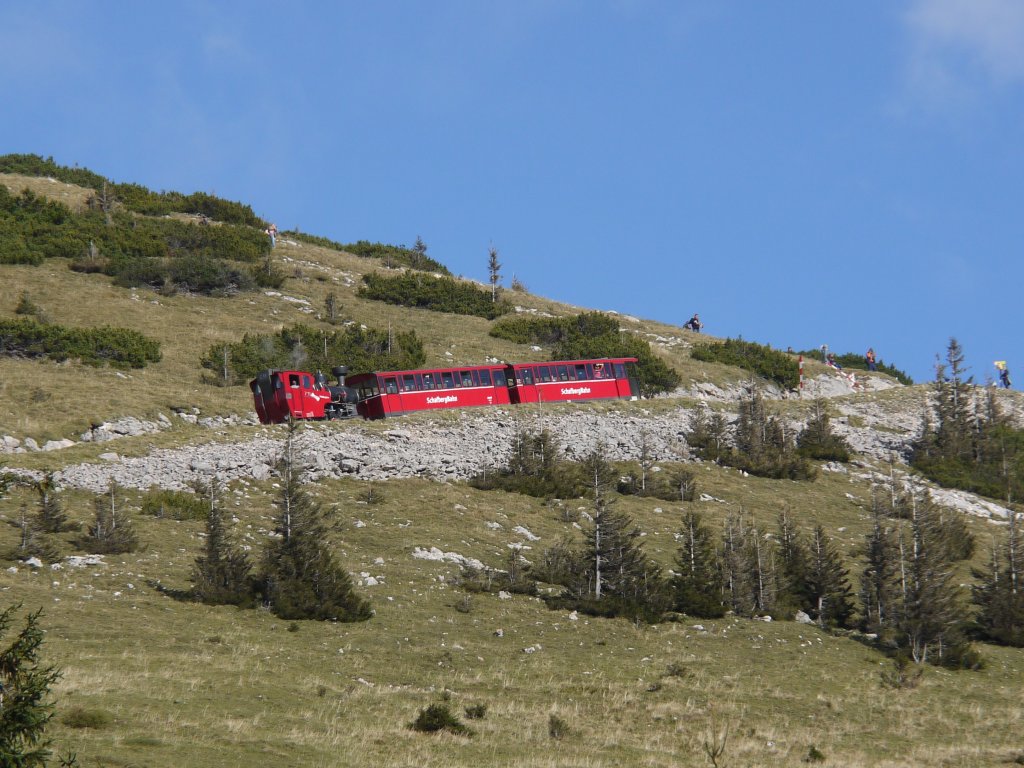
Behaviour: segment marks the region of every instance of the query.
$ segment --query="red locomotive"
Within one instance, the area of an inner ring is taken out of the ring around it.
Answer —
[[[609,358],[602,359],[519,364],[500,364],[357,374],[345,381],[346,369],[340,366],[331,370],[338,378],[338,385],[329,385],[323,373],[264,370],[249,383],[261,423],[280,423],[293,419],[314,420],[359,417],[376,419],[430,409],[607,399],[637,399],[636,358]]]

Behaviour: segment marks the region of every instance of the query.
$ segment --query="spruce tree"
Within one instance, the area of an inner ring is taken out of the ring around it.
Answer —
[[[492,302],[496,304],[498,295],[498,284],[500,280],[500,273],[501,265],[498,259],[498,250],[492,245],[488,250],[489,258],[488,265],[489,279],[492,289]]]
[[[706,618],[717,618],[725,614],[725,607],[722,602],[723,584],[712,532],[703,522],[699,514],[690,510],[685,516],[678,537],[680,544],[676,559],[678,572],[672,580],[672,587],[675,610],[691,615]]]
[[[748,532],[742,512],[737,514],[731,513],[725,519],[722,533],[721,564],[724,582],[724,587],[729,607],[737,615],[752,616],[756,609],[756,590],[754,576],[755,569],[749,563],[749,549],[745,546],[748,536]]]
[[[48,533],[59,533],[68,529],[68,519],[60,499],[60,494],[52,472],[47,472],[42,479],[36,483],[36,490],[39,497],[36,524],[41,531]]]
[[[106,493],[95,497],[94,504],[94,521],[87,529],[87,534],[80,543],[81,547],[98,554],[117,554],[135,551],[138,547],[138,538],[130,518],[125,508],[120,487],[112,480]]]
[[[779,516],[777,539],[778,566],[777,570],[778,592],[777,600],[780,608],[791,616],[799,609],[811,614],[813,600],[809,581],[810,557],[807,546],[792,521],[787,510],[783,509]]]
[[[806,458],[818,460],[847,462],[850,458],[850,447],[843,438],[832,431],[830,419],[824,399],[816,398],[813,405],[813,415],[797,438],[797,447],[798,453]]]
[[[663,591],[660,569],[647,558],[640,543],[641,533],[628,515],[616,509],[613,491],[617,478],[614,468],[607,459],[605,447],[599,444],[584,460],[582,468],[593,496],[593,509],[592,522],[584,534],[585,543],[581,553],[581,565],[577,571],[583,579],[581,596],[599,603],[603,601],[622,606],[627,612],[649,615],[666,607],[661,603]]]
[[[249,605],[253,599],[253,587],[250,577],[251,565],[245,552],[233,545],[230,541],[224,526],[224,513],[221,507],[216,481],[212,481],[209,485],[201,489],[208,498],[208,505],[204,554],[196,558],[192,571],[193,596],[201,602],[214,605],[226,604],[237,605]]]
[[[1018,647],[1024,646],[1024,571],[1024,549],[1016,512],[1011,512],[1008,518],[1007,535],[1000,548],[994,545],[989,570],[973,569],[973,574],[980,581],[973,589],[973,601],[979,608],[977,624],[986,639],[997,643]]]
[[[42,663],[39,655],[45,634],[39,624],[40,610],[26,616],[25,626],[8,646],[0,651],[0,766],[15,768],[33,768],[45,766],[50,753],[49,746],[50,742],[45,736],[45,729],[53,714],[53,704],[47,701],[51,688],[61,676],[56,668]],[[21,606],[11,606],[0,613],[0,637],[4,636],[13,623],[15,611]]]
[[[366,620],[372,615],[369,603],[357,594],[348,573],[336,562],[327,537],[327,528],[322,507],[302,486],[302,473],[294,456],[294,421],[290,426],[284,454],[278,464],[281,487],[277,500],[278,516],[275,531],[277,536],[266,548],[260,580],[263,597],[272,612],[281,618],[350,621]]]
[[[809,559],[807,577],[808,592],[812,602],[812,615],[821,627],[847,627],[853,613],[852,594],[848,579],[849,571],[844,567],[841,557],[826,534],[822,526],[818,525],[814,529],[809,548]]]
[[[865,554],[866,564],[860,580],[860,595],[862,607],[861,628],[867,633],[884,634],[894,626],[897,615],[901,591],[901,575],[899,547],[893,530],[887,518],[886,506],[880,495],[873,491],[872,528],[865,540]]]
[[[962,629],[966,619],[965,609],[960,600],[959,590],[953,579],[952,567],[941,538],[938,511],[927,497],[913,499],[909,541],[901,541],[902,603],[896,622],[897,640],[910,654],[916,663],[934,662],[942,663],[947,655],[961,653],[964,645]]]

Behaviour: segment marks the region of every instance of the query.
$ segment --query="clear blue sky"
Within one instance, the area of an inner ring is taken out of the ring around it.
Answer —
[[[864,0],[855,3],[655,0],[399,0],[376,2],[41,2],[0,4],[0,91],[4,94],[0,152],[32,152],[157,189],[210,192],[245,203],[276,224],[346,242],[362,239],[410,245],[421,235],[432,256],[464,276],[486,280],[488,246],[498,247],[506,285],[514,273],[531,290],[551,298],[680,324],[698,310],[709,333],[798,348],[828,343],[833,350],[863,352],[868,346],[919,380],[932,378],[935,355],[956,335],[978,381],[995,373],[991,361],[1004,358],[1024,382],[1019,303],[1024,235],[1024,3],[1017,0]]]

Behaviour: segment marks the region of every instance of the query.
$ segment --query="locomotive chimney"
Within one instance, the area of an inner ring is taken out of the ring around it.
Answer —
[[[338,366],[333,368],[332,369],[332,374],[338,378],[338,386],[345,386],[345,377],[347,373],[347,366]]]

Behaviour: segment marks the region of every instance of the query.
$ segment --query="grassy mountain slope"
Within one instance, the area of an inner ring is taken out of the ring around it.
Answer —
[[[133,516],[146,548],[139,553],[106,557],[102,565],[54,570],[3,562],[0,587],[7,601],[45,609],[46,657],[63,668],[51,734],[60,750],[75,750],[83,766],[163,766],[334,765],[665,766],[710,764],[704,750],[715,729],[730,728],[722,765],[802,766],[815,748],[828,766],[983,765],[1010,762],[1021,754],[1019,693],[1024,682],[1024,652],[985,646],[986,668],[974,673],[928,668],[918,688],[894,691],[881,683],[890,661],[861,642],[790,622],[763,622],[729,617],[645,626],[548,610],[537,598],[467,594],[453,584],[458,565],[414,556],[418,548],[454,552],[501,568],[509,544],[525,544],[528,559],[575,530],[570,519],[588,502],[571,500],[553,506],[525,497],[417,479],[384,482],[380,504],[364,503],[365,481],[318,482],[312,490],[334,513],[333,542],[341,562],[360,579],[377,616],[359,625],[281,621],[266,612],[200,606],[164,594],[188,587],[189,567],[202,546],[203,523]],[[138,372],[0,358],[0,433],[38,439],[74,438],[93,424],[126,415],[150,418],[174,408],[198,408],[206,416],[250,410],[248,389],[205,384],[197,359],[213,344],[316,319],[329,292],[337,294],[342,315],[372,326],[417,330],[431,363],[476,364],[491,356],[512,360],[542,359],[545,353],[487,336],[489,321],[378,304],[354,296],[362,273],[382,266],[338,251],[284,240],[272,255],[289,277],[278,296],[261,292],[226,298],[175,296],[112,287],[107,276],[74,274],[60,258],[36,267],[4,266],[0,316],[9,317],[23,291],[60,324],[129,326],[161,341],[163,360]],[[821,522],[856,571],[872,487],[865,472],[823,473],[813,482],[771,481],[703,463],[697,466],[698,489],[713,499],[692,503],[717,528],[727,512],[742,510],[768,530],[785,506],[804,531]],[[175,421],[167,432],[48,453],[5,455],[8,465],[53,470],[113,449],[122,455],[143,454],[156,446],[281,433],[281,428],[226,427],[210,430]],[[750,378],[739,369],[689,359],[687,331],[646,320],[622,318],[623,327],[644,337],[692,384],[727,386]],[[240,482],[228,490],[233,533],[257,554],[273,525],[274,480]],[[644,532],[645,549],[670,567],[684,505],[625,497],[619,502]],[[407,728],[421,709],[444,700],[476,735],[422,735]],[[85,191],[55,182],[7,176],[0,180],[83,205]],[[593,412],[651,418],[686,401],[661,399]],[[517,291],[511,301],[527,310],[567,315],[576,308]],[[0,520],[12,522],[35,495],[21,487],[0,502]],[[71,490],[65,498],[70,517],[84,525],[91,518],[91,495]],[[916,387],[858,396],[867,401],[921,403]],[[984,562],[992,523],[972,516],[967,523],[980,541],[975,563]],[[0,551],[17,543],[17,527],[2,525]],[[464,707],[486,704],[484,719],[467,720]],[[550,736],[552,715],[569,727],[562,739]],[[424,414],[400,423],[407,430],[437,417]],[[801,402],[778,403],[788,416],[807,409]],[[62,534],[64,554],[72,552],[74,533]]]

